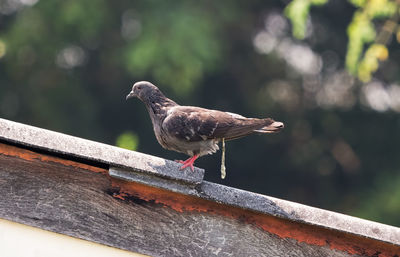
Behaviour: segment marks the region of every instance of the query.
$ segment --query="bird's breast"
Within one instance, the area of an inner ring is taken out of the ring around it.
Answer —
[[[172,135],[167,135],[166,137],[162,138],[160,143],[164,148],[187,154],[187,155],[192,156],[196,154],[201,156],[214,153],[219,149],[218,144],[219,141],[217,139],[213,139],[197,141],[190,141],[175,137]]]

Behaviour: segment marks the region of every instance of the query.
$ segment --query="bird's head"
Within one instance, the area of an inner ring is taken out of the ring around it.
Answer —
[[[136,97],[143,101],[143,102],[147,102],[150,98],[152,98],[157,95],[162,94],[161,92],[156,86],[149,82],[145,81],[139,81],[134,84],[130,93],[126,96],[126,100],[130,99],[131,98]]]

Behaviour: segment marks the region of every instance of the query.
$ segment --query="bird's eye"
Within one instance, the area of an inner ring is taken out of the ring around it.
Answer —
[[[136,87],[140,90],[142,87],[140,86]]]

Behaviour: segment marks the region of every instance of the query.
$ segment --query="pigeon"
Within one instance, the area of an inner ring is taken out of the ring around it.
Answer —
[[[221,141],[237,139],[252,134],[276,133],[285,127],[282,122],[275,121],[271,118],[247,118],[238,114],[192,106],[183,106],[166,97],[156,86],[149,82],[145,81],[139,81],[134,84],[130,93],[126,96],[126,100],[135,97],[139,98],[145,105],[150,116],[156,138],[159,143],[163,148],[186,154],[190,156],[186,161],[177,161],[182,164],[181,170],[189,167],[193,171],[193,166],[196,159],[201,156],[215,153],[219,148],[218,143]]]

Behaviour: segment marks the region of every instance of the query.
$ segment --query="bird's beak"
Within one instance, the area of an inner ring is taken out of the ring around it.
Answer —
[[[132,91],[126,96],[126,100],[127,100],[131,98],[136,97],[136,94]]]
[[[266,133],[274,133],[278,132],[284,128],[284,124],[282,122],[278,122],[276,121],[271,124],[272,125],[267,126],[265,130],[268,132]]]

